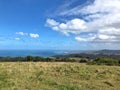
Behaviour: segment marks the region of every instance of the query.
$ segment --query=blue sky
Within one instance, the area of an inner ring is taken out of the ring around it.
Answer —
[[[120,0],[108,0],[110,1],[104,0],[49,0],[51,1],[45,0],[0,0],[0,49],[41,49],[62,50],[86,50],[107,49],[119,49],[120,37],[120,25],[119,27],[120,21],[120,12],[119,14],[120,6]]]

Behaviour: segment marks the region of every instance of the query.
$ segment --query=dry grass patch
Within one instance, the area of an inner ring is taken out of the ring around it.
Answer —
[[[77,63],[73,63],[55,62],[14,62],[6,62],[4,63],[0,63],[0,90],[119,90],[120,82],[120,67],[118,66],[107,66],[101,65],[103,66],[92,65],[88,65]]]

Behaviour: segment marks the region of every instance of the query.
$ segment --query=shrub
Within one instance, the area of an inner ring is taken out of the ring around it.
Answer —
[[[111,58],[105,57],[101,57],[97,58],[94,60],[90,62],[88,62],[88,64],[92,64],[103,65],[119,65],[119,60]]]
[[[34,57],[30,56],[27,56],[25,60],[28,61],[34,61]]]

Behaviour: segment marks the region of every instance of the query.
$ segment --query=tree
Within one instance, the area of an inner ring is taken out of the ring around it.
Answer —
[[[26,59],[26,61],[34,61],[34,57],[30,56],[27,56]]]

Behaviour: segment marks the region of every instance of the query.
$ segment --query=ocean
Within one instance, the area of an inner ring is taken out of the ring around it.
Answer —
[[[31,56],[35,56],[48,57],[56,55],[63,55],[68,53],[71,51],[61,50],[0,50],[0,57],[19,57],[17,56],[23,57],[31,55]]]
[[[20,56],[23,57],[31,55],[31,56],[35,56],[48,57],[56,55],[63,55],[64,53],[64,51],[56,50],[0,50],[0,57],[9,57],[7,56],[12,57],[16,57]]]

